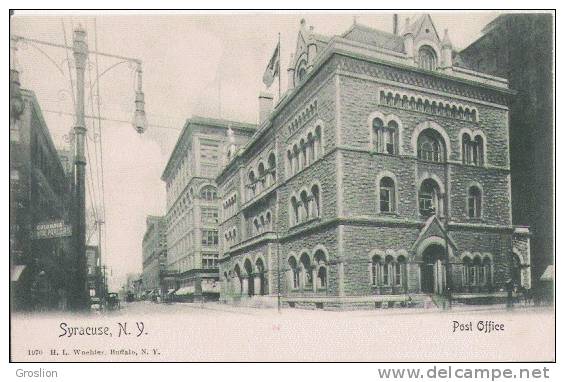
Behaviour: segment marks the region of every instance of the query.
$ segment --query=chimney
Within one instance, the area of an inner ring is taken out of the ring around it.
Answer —
[[[398,14],[394,13],[396,14],[393,14],[393,33],[394,35],[398,35]]]
[[[269,93],[263,92],[262,91],[259,95],[259,124],[261,125],[269,116],[273,109],[273,95]]]

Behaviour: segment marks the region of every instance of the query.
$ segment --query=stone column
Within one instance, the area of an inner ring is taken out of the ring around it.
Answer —
[[[243,276],[242,279],[242,295],[247,296],[248,294],[248,284],[249,280],[248,276]]]
[[[260,295],[261,289],[261,274],[259,273],[255,273],[253,278],[254,282],[254,295]]]

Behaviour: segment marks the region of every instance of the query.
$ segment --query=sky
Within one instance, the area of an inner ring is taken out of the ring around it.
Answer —
[[[89,49],[140,59],[143,67],[143,84],[149,128],[143,135],[136,133],[130,124],[110,121],[97,122],[87,118],[88,137],[87,208],[91,211],[96,210],[105,223],[102,251],[103,262],[110,268],[110,289],[118,289],[128,273],[141,272],[141,245],[146,226],[146,215],[165,215],[165,186],[160,177],[185,120],[195,115],[226,118],[255,123],[258,118],[258,93],[266,90],[262,82],[262,75],[280,35],[282,68],[281,82],[284,93],[286,82],[286,68],[295,45],[302,17],[318,33],[331,36],[343,33],[351,26],[355,17],[358,23],[392,32],[392,13],[362,11],[342,13],[292,13],[182,14],[176,13],[100,14],[16,14],[11,21],[11,34],[62,44],[72,44],[72,29],[79,25],[86,29]],[[20,43],[16,54],[22,87],[35,92],[56,146],[65,149],[65,137],[73,125],[73,100],[71,85],[74,81],[72,52],[42,45]],[[104,118],[130,122],[134,109],[134,67],[115,59],[98,56],[100,115]],[[493,12],[466,12],[430,13],[441,38],[446,27],[455,49],[463,49],[479,37],[481,29],[498,15]],[[96,115],[97,95],[91,96],[90,84],[96,80],[96,56],[90,53],[86,79],[86,115]],[[418,14],[399,13],[399,24],[403,27],[406,16],[414,19]],[[277,95],[277,80],[269,91]],[[96,245],[96,234],[90,241]]]

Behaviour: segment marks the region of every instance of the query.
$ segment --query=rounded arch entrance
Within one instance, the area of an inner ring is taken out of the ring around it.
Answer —
[[[446,273],[446,264],[447,262],[445,246],[437,241],[429,243],[422,251],[421,256],[420,273],[421,277],[420,282],[422,293],[439,294],[443,293],[446,287],[447,274]]]

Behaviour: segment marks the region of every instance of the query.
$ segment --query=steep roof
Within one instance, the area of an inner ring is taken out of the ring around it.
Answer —
[[[360,24],[356,23],[352,25],[353,26],[342,35],[343,38],[378,47],[394,51],[399,53],[403,53],[404,47],[403,39],[401,36],[386,32]]]

